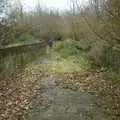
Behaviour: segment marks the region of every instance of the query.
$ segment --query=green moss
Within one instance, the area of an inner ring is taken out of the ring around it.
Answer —
[[[24,35],[19,36],[21,37],[16,38],[15,43],[20,44],[29,44],[37,42],[37,40],[32,36],[28,34]]]

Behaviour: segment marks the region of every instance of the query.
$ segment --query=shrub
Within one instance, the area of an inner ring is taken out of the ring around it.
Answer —
[[[90,46],[83,44],[82,44],[79,42],[74,40],[68,39],[67,40],[61,41],[57,43],[56,44],[53,48],[53,51],[58,52],[59,52],[62,57],[66,57],[79,54],[79,55],[85,53],[86,55],[86,52],[90,51]]]
[[[78,72],[82,73],[87,71],[90,67],[89,61],[88,60],[86,56],[87,56],[87,54],[86,49],[84,52],[83,50],[78,48],[78,46],[81,46],[82,49],[82,45],[80,44],[81,43],[70,39],[66,39],[68,40],[61,41],[55,44],[53,48],[53,52],[52,57],[54,60],[52,64],[52,71],[56,72],[57,73],[73,72]],[[84,49],[84,46],[83,47]]]

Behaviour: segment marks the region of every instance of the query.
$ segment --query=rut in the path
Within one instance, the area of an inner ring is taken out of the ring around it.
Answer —
[[[41,80],[41,84],[43,87],[43,91],[40,95],[33,103],[31,109],[29,109],[28,114],[26,117],[26,120],[109,120],[106,117],[96,105],[96,102],[99,101],[97,97],[88,93],[77,91],[73,91],[69,89],[64,89],[61,87],[56,85],[56,81],[55,77],[51,76],[52,77],[45,77],[45,78]]]

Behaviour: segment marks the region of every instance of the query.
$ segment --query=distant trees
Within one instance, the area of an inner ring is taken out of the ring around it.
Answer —
[[[19,34],[26,33],[31,34],[36,37],[40,38],[44,37],[42,38],[53,37],[60,36],[61,34],[61,30],[62,32],[61,27],[62,23],[61,20],[61,16],[60,16],[58,11],[57,10],[53,10],[55,11],[45,8],[41,7],[40,3],[37,4],[33,11],[25,12],[21,3],[19,2],[18,2],[11,11],[11,14],[9,14],[9,21],[12,20],[12,25],[16,31],[21,31],[21,33]]]

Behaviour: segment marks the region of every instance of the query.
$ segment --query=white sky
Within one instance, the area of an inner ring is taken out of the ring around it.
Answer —
[[[70,0],[25,0],[21,0],[24,5],[25,8],[27,9],[31,9],[35,7],[36,3],[38,3],[38,1],[42,4],[41,5],[51,8],[55,8],[60,10],[69,9],[69,6]],[[88,0],[78,0],[82,2],[86,1]]]
[[[41,5],[51,8],[56,8],[60,10],[68,9],[69,7],[68,3],[69,5],[69,0],[39,0],[39,1]],[[34,7],[38,1],[38,0],[21,0],[24,5],[25,8],[34,8]]]

